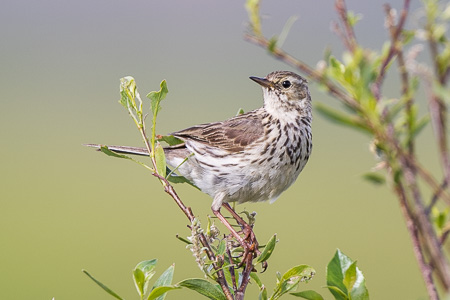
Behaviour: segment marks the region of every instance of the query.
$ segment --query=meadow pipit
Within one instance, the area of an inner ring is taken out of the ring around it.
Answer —
[[[213,198],[212,209],[214,213],[226,226],[245,249],[255,248],[256,240],[249,225],[238,216],[228,203],[233,202],[243,203],[247,202],[274,201],[295,181],[309,159],[312,148],[311,122],[312,118],[311,99],[306,80],[293,72],[285,71],[278,71],[268,74],[265,78],[249,77],[262,86],[264,101],[263,107],[224,121],[194,126],[171,134],[185,143],[163,149],[168,164],[177,168],[177,172],[188,179],[204,192]],[[244,238],[239,235],[219,211],[222,206],[226,208],[243,228]],[[143,155],[148,155],[147,149],[142,148],[115,146],[108,146],[112,151]],[[100,145],[89,145],[96,147]]]

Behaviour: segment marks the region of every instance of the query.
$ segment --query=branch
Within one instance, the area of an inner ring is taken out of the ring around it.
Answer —
[[[305,63],[295,58],[283,50],[277,47],[276,47],[269,53],[276,58],[286,63],[286,64],[298,69],[314,80],[322,84],[327,88],[329,93],[333,96],[340,99],[347,105],[354,109],[354,110],[359,111],[359,106],[358,102],[343,91],[338,87],[328,80],[321,74],[309,66]],[[270,46],[270,41],[264,37],[260,36],[256,36],[251,34],[245,34],[243,38],[247,41],[260,46],[266,49]]]
[[[437,237],[435,232],[426,213],[415,177],[415,173],[413,168],[410,167],[406,161],[402,161],[403,168],[402,168],[405,174],[405,178],[410,189],[415,203],[415,209],[416,225],[423,238],[423,243],[429,254],[429,258],[433,267],[436,269],[439,275],[438,277],[447,292],[450,288],[450,270],[447,259],[442,251],[441,244]],[[426,270],[421,270],[426,273]]]
[[[423,251],[421,246],[417,228],[413,219],[413,215],[409,207],[408,208],[408,203],[403,185],[400,183],[395,186],[395,191],[397,194],[400,201],[400,207],[406,222],[406,226],[410,235],[413,245],[413,251],[420,268],[422,276],[425,282],[426,289],[431,300],[438,300],[439,298],[433,280],[431,267],[427,264],[423,255]]]
[[[228,300],[234,300],[233,296],[229,290],[227,282],[222,268],[218,266],[215,262],[216,258],[206,237],[202,232],[199,235],[200,242],[201,242],[208,257],[212,262],[214,269],[217,270],[217,281],[221,287],[225,295]],[[163,182],[164,190],[166,193],[170,195],[189,220],[190,222],[194,221],[195,217],[190,207],[186,207],[182,201],[177,194],[173,187],[168,181],[167,179],[157,173],[153,173],[154,176],[158,178]]]
[[[447,108],[444,102],[433,92],[432,83],[433,78],[428,78],[429,90],[429,107],[431,119],[439,147],[441,161],[442,163],[445,176],[445,181],[449,181],[450,177],[450,165],[446,129],[447,122],[446,111],[447,113]],[[433,27],[432,23],[434,20],[427,19],[426,29],[428,32],[428,43],[430,50],[431,58],[434,63],[434,74],[440,84],[444,84],[447,77],[448,69],[442,74],[440,70],[438,57],[439,53],[438,48],[438,44],[433,35]]]
[[[347,9],[344,0],[336,0],[335,5],[336,10],[344,27],[344,31],[343,33],[340,29],[339,31],[343,34],[340,35],[344,43],[348,49],[350,51],[353,53],[355,49],[357,44],[356,39],[353,28],[348,19]]]
[[[394,25],[394,17],[391,8],[389,4],[385,4],[386,20],[391,37],[391,46],[386,56],[383,61],[378,75],[372,88],[374,95],[377,100],[380,100],[380,93],[381,85],[384,80],[387,71],[387,67],[394,57],[400,53],[401,53],[401,43],[400,36],[404,26],[409,10],[410,0],[405,0],[404,3],[400,19],[397,26]],[[402,80],[403,85],[406,83]],[[404,66],[404,61],[402,65]]]

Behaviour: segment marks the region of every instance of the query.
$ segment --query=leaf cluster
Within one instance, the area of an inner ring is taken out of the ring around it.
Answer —
[[[226,297],[218,284],[215,284],[205,279],[197,278],[191,278],[183,280],[175,284],[172,284],[175,266],[174,264],[170,266],[151,284],[152,278],[156,273],[157,258],[140,262],[136,266],[133,271],[133,281],[139,296],[141,300],[164,300],[168,292],[184,288],[192,290],[207,298],[215,300],[226,300]],[[338,249],[327,267],[327,288],[336,300],[369,300],[369,295],[365,283],[365,279],[362,273],[356,266],[356,263]],[[255,272],[251,273],[251,278],[260,290],[259,299],[264,300],[276,300],[287,294],[297,297],[310,300],[323,300],[324,298],[318,293],[312,290],[306,290],[298,292],[293,292],[301,282],[307,283],[315,274],[315,270],[306,265],[298,265],[288,270],[282,275],[277,272],[276,277],[276,284],[271,296],[268,296],[268,291],[266,286]],[[106,292],[113,297],[120,300],[124,299],[111,289],[102,283],[85,270],[82,271]],[[222,249],[217,251],[224,253],[226,252]]]

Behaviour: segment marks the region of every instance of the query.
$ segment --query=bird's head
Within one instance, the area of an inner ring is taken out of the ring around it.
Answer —
[[[306,79],[290,71],[276,71],[269,74],[264,78],[254,77],[249,78],[262,86],[264,94],[264,104],[267,109],[284,110],[290,110],[294,109],[299,110],[304,113],[310,114],[311,110],[311,98]]]

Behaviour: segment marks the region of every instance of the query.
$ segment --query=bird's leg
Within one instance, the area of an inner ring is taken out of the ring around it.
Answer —
[[[259,245],[255,235],[253,231],[253,226],[244,221],[234,210],[228,203],[224,203],[221,205],[227,209],[236,221],[241,227],[245,236],[244,235],[244,240],[248,241],[251,245],[253,244],[255,245],[254,250],[253,250],[256,255],[260,255],[261,253],[258,247]],[[268,265],[267,262],[262,262],[263,272],[267,269]],[[248,253],[244,253],[244,258],[245,258]]]
[[[244,249],[250,248],[251,247],[239,234],[232,226],[221,213],[219,208],[219,210],[212,209],[213,212],[216,217],[228,228],[231,233],[238,241]]]
[[[254,235],[253,231],[253,227],[243,220],[234,210],[228,203],[223,203],[222,206],[226,208],[241,227],[245,236],[244,240],[246,240],[255,241],[257,246],[258,246],[255,235]]]
[[[221,213],[220,210],[213,209],[212,211],[219,220],[228,228],[231,233],[237,240],[242,247],[244,251],[241,263],[236,268],[241,268],[244,263],[250,267],[252,261],[255,255],[254,255],[258,245],[257,246],[256,240],[252,231],[244,240],[239,234],[226,219]],[[249,225],[239,217],[247,226],[251,229],[250,225]],[[248,239],[249,236],[254,238]],[[244,234],[248,234],[244,232]]]
[[[231,225],[220,212],[220,210],[213,210],[214,213],[219,220],[229,229],[231,233],[238,241],[243,248],[244,252],[242,256],[242,262],[236,267],[239,268],[244,264],[250,264],[255,257],[260,254],[258,247],[258,243],[252,227],[239,216],[232,208],[228,203],[221,204],[228,210],[236,221],[241,227],[244,235],[244,238],[239,235],[239,234]],[[267,264],[265,261],[263,264],[263,272],[267,268]]]

